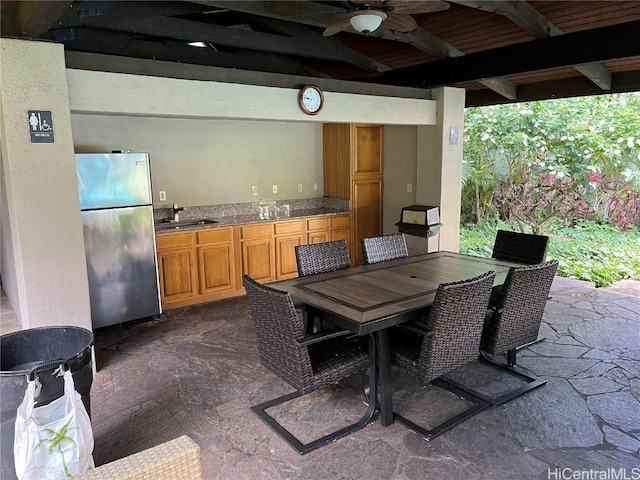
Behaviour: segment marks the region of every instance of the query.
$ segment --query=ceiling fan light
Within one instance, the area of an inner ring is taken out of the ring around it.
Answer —
[[[354,29],[361,33],[370,33],[376,30],[386,18],[387,16],[384,12],[373,10],[362,13],[358,13],[350,18],[350,23]]]

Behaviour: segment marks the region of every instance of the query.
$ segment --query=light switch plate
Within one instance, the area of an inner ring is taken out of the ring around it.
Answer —
[[[276,194],[277,194],[278,190],[278,189],[277,185],[273,185],[273,193]]]
[[[257,186],[253,186],[252,185],[251,190],[253,196],[257,196],[258,194],[258,188]]]
[[[166,201],[166,191],[159,191],[159,200],[162,201]]]
[[[449,142],[450,145],[457,145],[458,143],[458,127],[450,127]]]

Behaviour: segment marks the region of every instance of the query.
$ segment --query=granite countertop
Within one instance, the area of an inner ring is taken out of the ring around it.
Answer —
[[[309,208],[311,209],[292,210],[289,216],[283,216],[281,213],[268,219],[261,219],[258,214],[223,216],[207,219],[216,221],[216,223],[208,223],[193,225],[168,224],[156,223],[155,230],[157,235],[161,235],[167,233],[174,233],[178,231],[186,231],[197,230],[207,228],[226,227],[230,226],[291,220],[311,217],[350,214],[351,212],[347,210],[339,210],[328,208]],[[195,222],[199,219],[183,219],[181,223]]]

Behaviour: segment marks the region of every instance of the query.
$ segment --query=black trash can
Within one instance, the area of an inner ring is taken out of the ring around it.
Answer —
[[[84,405],[90,417],[90,391],[93,379],[93,373],[91,359],[91,348],[94,342],[93,333],[89,330],[72,326],[55,326],[29,329],[0,336],[0,411],[1,457],[0,480],[16,480],[13,454],[14,432],[17,410],[24,398],[29,375],[36,375],[43,387],[36,401],[36,406],[47,404],[63,395],[64,387],[63,378],[51,375],[62,363],[67,363],[72,373],[76,389],[81,396]]]

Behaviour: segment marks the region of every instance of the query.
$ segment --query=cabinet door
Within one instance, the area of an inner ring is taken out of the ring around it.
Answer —
[[[295,254],[295,247],[302,244],[302,238],[300,234],[296,236],[276,237],[276,275],[278,280],[283,279],[296,277],[298,273],[297,270],[297,264]]]
[[[355,148],[352,173],[355,177],[361,175],[374,175],[379,176],[383,174],[383,127],[372,125],[354,125],[354,136]]]
[[[275,280],[275,275],[273,237],[267,238],[260,238],[242,241],[242,263],[243,273],[248,275],[259,283],[267,282]]]
[[[195,260],[195,248],[180,248],[158,251],[161,296],[163,304],[190,298],[198,294],[198,285],[197,270]]]
[[[228,290],[233,290],[235,285],[235,280],[233,258],[233,247],[231,243],[209,245],[198,248],[200,283],[200,294],[213,293]]]
[[[352,246],[353,258],[356,266],[363,263],[363,256],[361,246],[361,238],[380,236],[382,233],[382,191],[383,185],[381,179],[373,179],[369,180],[357,180],[353,182],[353,213]]]
[[[310,244],[323,243],[329,241],[329,232],[330,231],[326,230],[325,231],[309,232],[307,235],[307,243]]]

